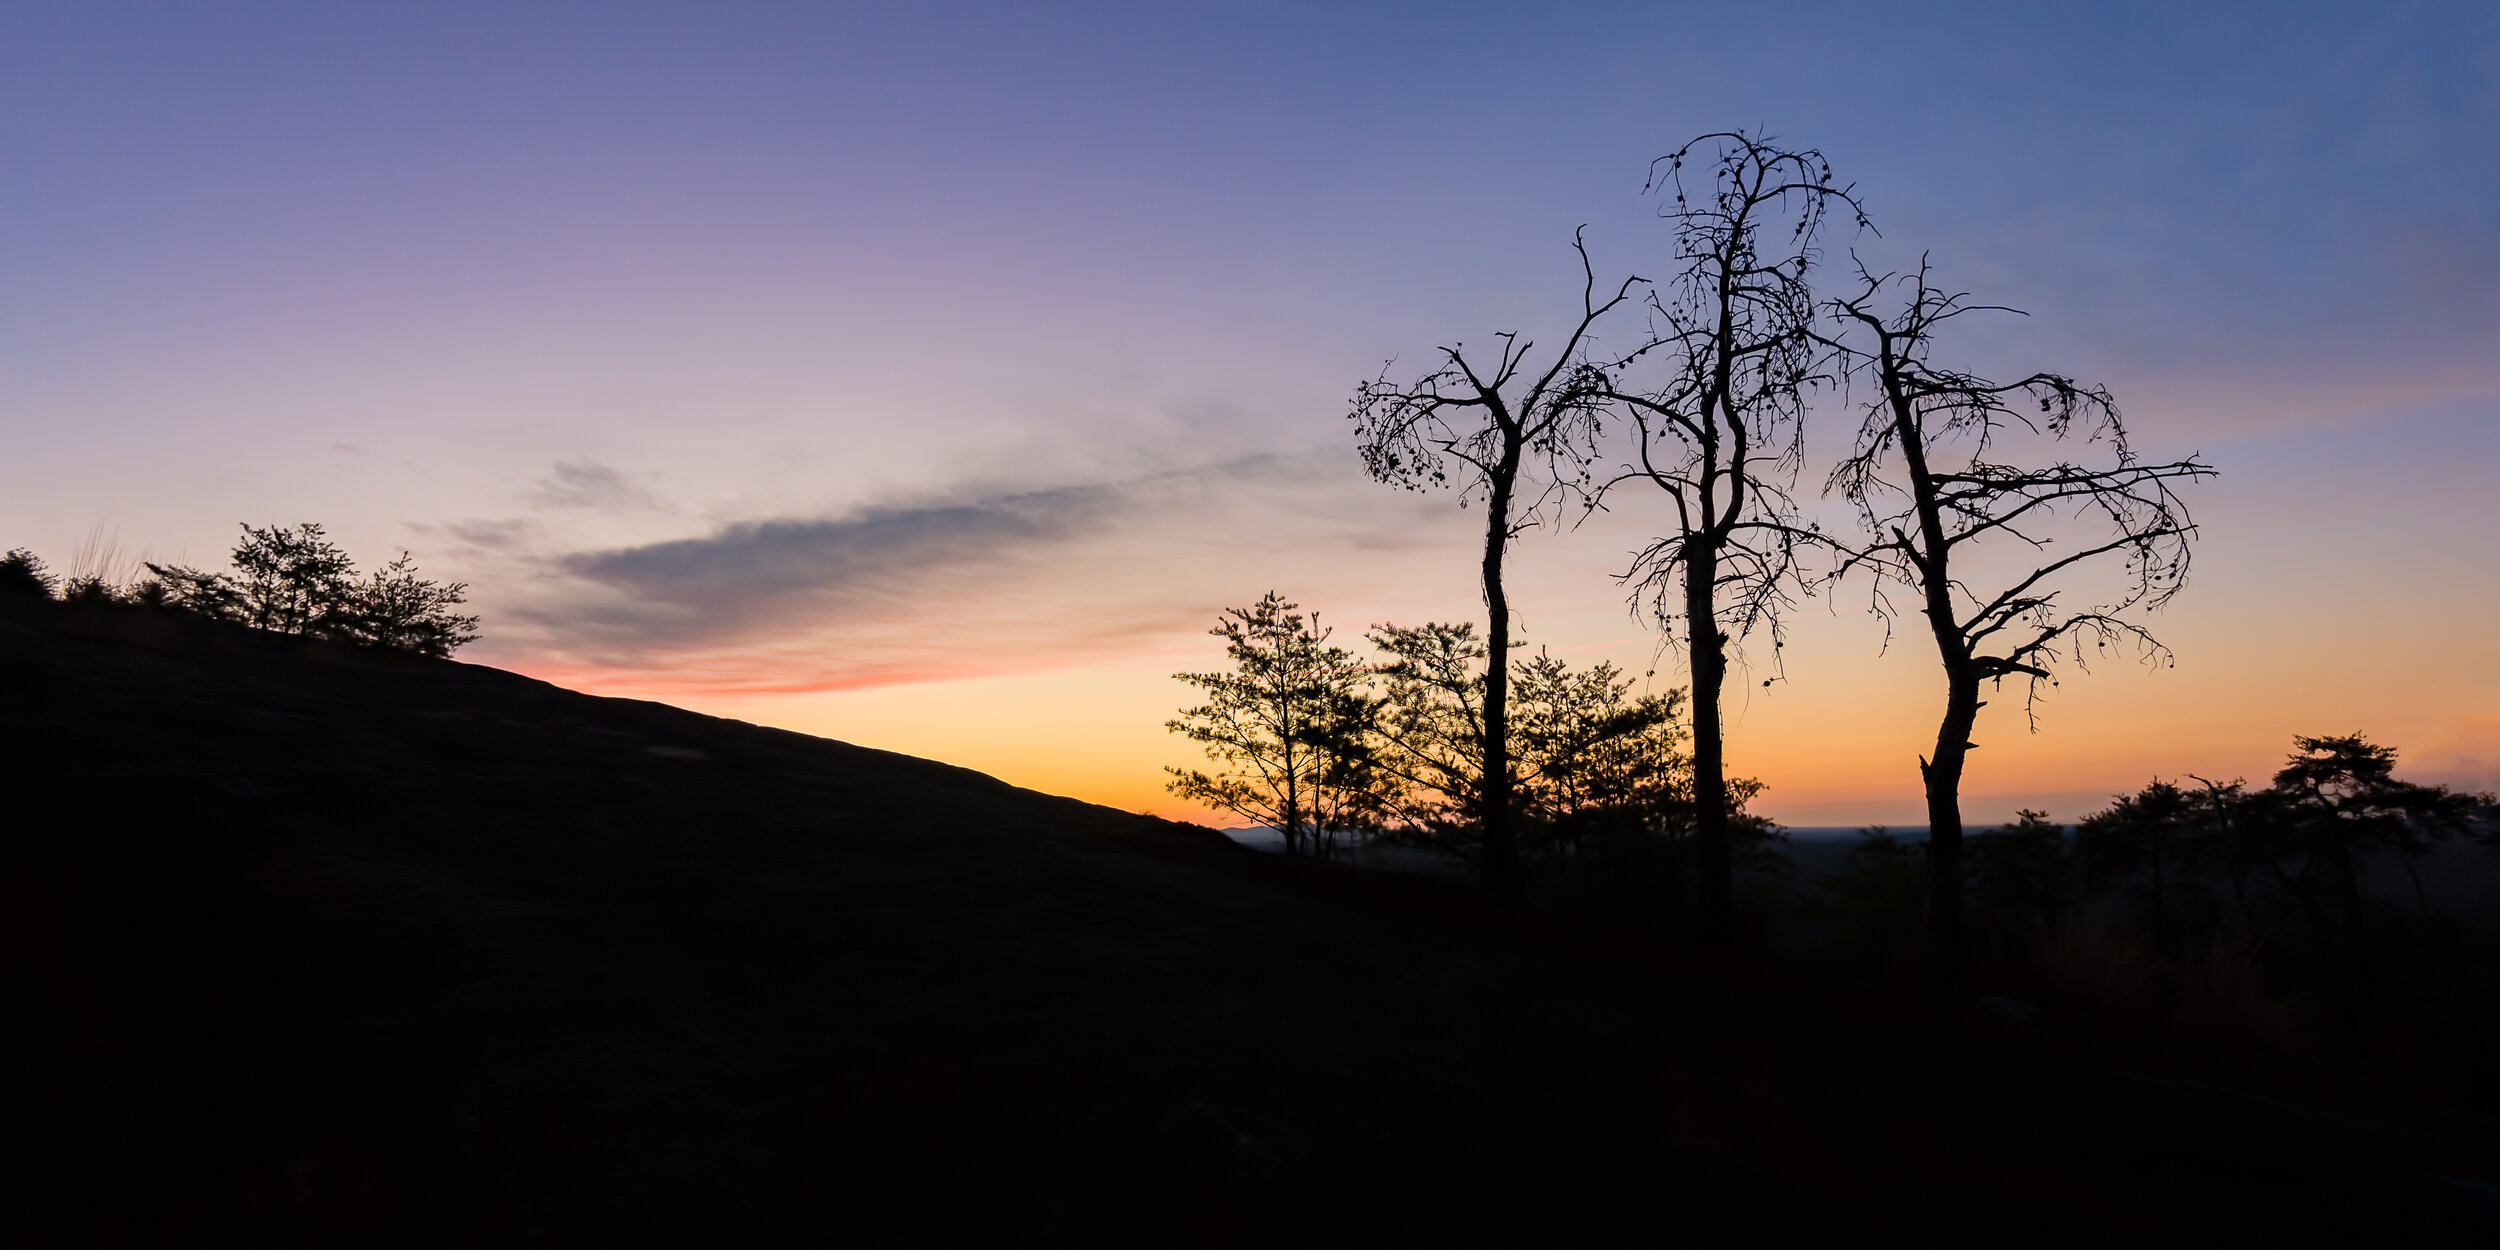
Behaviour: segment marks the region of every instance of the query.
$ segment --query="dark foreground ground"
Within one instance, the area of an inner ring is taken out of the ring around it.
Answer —
[[[284,651],[263,639],[133,616],[74,618],[32,603],[0,614],[0,782],[9,1144],[0,1244],[932,1244],[985,1234],[1006,1243],[1597,1243],[1895,1237],[2053,1245],[2215,1238],[2484,1243],[2500,1226],[2500,1151],[2468,1126],[2378,1123],[2058,1061],[1926,1017],[1855,1015],[1731,976],[1553,954],[1400,892],[1286,869],[1211,834],[1041,795],[943,765],[641,703],[588,697],[487,668]]]

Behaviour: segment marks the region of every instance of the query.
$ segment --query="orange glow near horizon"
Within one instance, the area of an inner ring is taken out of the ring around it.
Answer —
[[[2374,672],[2337,669],[2324,635],[2235,642],[2182,613],[2165,624],[2182,657],[2177,667],[2154,670],[2123,660],[2064,678],[2041,704],[2039,732],[2029,732],[2018,687],[1997,691],[1983,715],[1964,793],[1964,818],[1974,825],[2003,822],[2025,806],[2071,821],[2158,776],[2266,779],[2289,751],[2293,734],[2361,731],[2400,748],[2404,775],[2481,790],[2500,786],[2500,718],[2460,704],[2457,683],[2442,680],[2443,657],[2476,643],[2470,624],[2425,625]],[[1011,783],[1128,810],[1225,827],[1239,819],[1175,800],[1161,768],[1200,764],[1192,746],[1163,727],[1191,693],[1169,674],[1221,661],[1211,639],[1197,656],[933,682],[783,694],[655,689],[622,672],[585,684],[601,692],[668,699],[702,711],[971,767]],[[1789,825],[1924,824],[1916,761],[1931,744],[1937,693],[1924,657],[1900,640],[1881,658],[1856,622],[1805,614],[1788,653],[1789,680],[1772,687],[1732,681],[1728,708],[1730,771],[1769,783],[1758,809]],[[1647,654],[1601,643],[1564,648],[1581,664],[1606,656],[1637,672]]]
[[[1990,825],[2031,807],[2071,821],[2156,778],[2268,779],[2298,735],[2361,732],[2398,749],[2403,776],[2481,791],[2500,788],[2500,671],[2489,663],[2485,623],[2500,618],[2500,579],[2459,573],[2436,545],[2388,543],[2368,526],[2318,530],[2293,543],[2306,482],[2256,465],[2231,478],[2243,491],[2200,510],[2208,531],[2187,593],[2146,622],[2176,651],[2175,667],[2152,668],[2115,655],[2047,690],[2032,733],[2019,684],[1989,693],[1963,789],[1965,820]],[[794,637],[627,669],[527,656],[480,656],[593,692],[642,697],[974,768],[1016,784],[1130,810],[1225,826],[1238,821],[1182,803],[1166,792],[1164,767],[1200,765],[1195,748],[1163,727],[1192,694],[1170,674],[1222,666],[1221,645],[1201,632],[1212,608],[1191,625],[1134,633],[1116,654],[1067,649],[1082,630],[1026,637],[990,630],[956,644],[933,622],[915,660],[944,678],[866,668],[833,685],[771,679],[778,665],[809,673],[828,658],[881,654],[874,635]],[[1792,615],[1784,679],[1765,689],[1760,671],[1732,674],[1726,700],[1730,772],[1768,783],[1757,810],[1790,825],[1924,824],[1917,760],[1930,750],[1942,693],[1925,636],[1898,627],[1888,647],[1860,601],[1813,600]],[[1607,571],[1624,534],[1592,530],[1523,540],[1511,582],[1525,636],[1581,666],[1606,659],[1661,686],[1680,683],[1627,616]],[[1315,566],[1305,587],[1277,586],[1339,626],[1338,641],[1360,648],[1364,622],[1472,618],[1462,526],[1475,514],[1449,509],[1447,541],[1421,542],[1366,582]],[[1239,581],[1249,602],[1290,552],[1269,553],[1202,583]],[[1149,572],[1161,565],[1113,542],[1085,557]],[[2436,505],[2398,497],[2383,522],[2416,528],[2437,521],[2404,513]],[[2422,471],[2433,476],[2467,471],[2454,460]]]

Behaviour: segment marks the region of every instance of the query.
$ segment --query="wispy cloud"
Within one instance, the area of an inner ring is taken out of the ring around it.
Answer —
[[[412,532],[429,535],[441,534],[474,555],[501,555],[524,547],[537,533],[539,528],[535,521],[525,518],[455,520],[439,524],[409,523]]]
[[[650,492],[634,484],[616,469],[595,460],[561,461],[536,484],[533,501],[537,507],[559,509],[644,509],[669,510]]]
[[[783,608],[805,600],[810,610],[857,610],[930,576],[1010,564],[1033,550],[1057,547],[1102,529],[1132,499],[1118,487],[1092,486],[1032,492],[993,499],[874,508],[833,520],[779,520],[729,526],[709,536],[567,556],[558,562],[565,574],[656,604],[688,609],[723,620],[763,623]]]
[[[532,653],[531,669],[598,686],[755,693],[850,688],[1026,670],[1155,648],[1195,636],[1216,608],[1318,574],[1341,580],[1345,555],[1393,568],[1398,552],[1445,542],[1449,504],[1363,488],[1337,460],[1264,457],[1127,479],[1030,489],[973,489],[868,507],[830,518],[783,518],[728,525],[704,535],[548,556],[500,613],[506,646]]]

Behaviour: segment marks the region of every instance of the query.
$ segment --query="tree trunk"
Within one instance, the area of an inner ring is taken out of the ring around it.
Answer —
[[[1715,613],[1716,549],[1698,542],[1687,549],[1685,597],[1692,689],[1697,917],[1703,939],[1722,942],[1733,936],[1733,856],[1723,746],[1721,699],[1726,671],[1725,643]]]
[[[1923,431],[1906,389],[1900,363],[1887,342],[1884,379],[1920,525],[1917,546],[1906,552],[1920,577],[1923,607],[1947,677],[1947,704],[1931,758],[1920,761],[1929,814],[1929,933],[1939,955],[1949,961],[1958,958],[1963,937],[1962,894],[1963,827],[1958,796],[1979,707],[1980,672],[1973,660],[1972,647],[1954,613],[1950,539],[1944,525],[1940,489],[1927,462]]]
[[[1281,720],[1284,766],[1283,836],[1287,858],[1299,858],[1304,852],[1302,829],[1302,806],[1299,793],[1300,765],[1294,747],[1295,726],[1289,705]]]
[[[1958,796],[1979,706],[1979,680],[1966,661],[1955,665],[1948,656],[1948,701],[1931,757],[1920,760],[1929,818],[1928,856],[1929,879],[1928,928],[1939,952],[1957,951],[1962,939],[1964,829]]]
[[[1526,892],[1512,821],[1507,732],[1507,656],[1511,628],[1503,579],[1503,564],[1510,533],[1509,519],[1518,454],[1515,450],[1505,458],[1489,492],[1487,527],[1481,573],[1488,618],[1488,646],[1480,785],[1484,844],[1481,884],[1489,900],[1503,908],[1524,907]]]

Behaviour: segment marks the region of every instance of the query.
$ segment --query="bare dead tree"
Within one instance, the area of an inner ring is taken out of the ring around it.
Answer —
[[[2005,310],[1933,288],[1924,259],[1916,273],[1876,277],[1861,268],[1859,292],[1830,306],[1851,337],[1836,340],[1875,388],[1852,454],[1835,469],[1827,486],[1855,504],[1867,537],[1832,576],[1871,571],[1873,607],[1888,622],[1897,614],[1891,590],[1913,597],[1936,645],[1946,680],[1946,702],[1933,752],[1919,761],[1929,811],[1930,930],[1946,952],[1960,943],[1963,828],[1958,795],[1985,684],[2024,677],[2030,726],[2036,732],[2038,703],[2061,661],[2081,669],[2113,647],[2131,648],[2148,664],[2174,664],[2168,649],[2128,615],[2165,606],[2185,585],[2195,527],[2173,484],[2217,473],[2196,457],[2150,464],[2136,458],[2120,411],[2108,391],[2047,372],[2003,384],[1932,363],[1930,352],[1944,325],[1968,313]],[[1994,460],[1998,444],[2013,433],[2064,446],[2105,444],[2109,459],[2098,468],[2061,457],[2029,465]],[[2115,583],[2096,602],[2070,607],[2060,581],[2115,560]],[[1995,591],[1976,589],[1966,580],[1980,551],[2026,553]]]
[[[1556,349],[1531,366],[1533,343],[1510,331],[1496,336],[1499,347],[1487,368],[1468,357],[1463,343],[1441,348],[1442,367],[1409,384],[1391,384],[1387,371],[1357,386],[1350,411],[1366,468],[1375,479],[1413,490],[1456,487],[1463,504],[1480,495],[1487,509],[1479,578],[1489,623],[1481,740],[1484,855],[1481,881],[1490,898],[1507,907],[1524,903],[1525,881],[1514,828],[1508,713],[1510,610],[1502,574],[1513,539],[1554,515],[1557,505],[1572,491],[1586,491],[1601,429],[1607,380],[1586,358],[1592,329],[1602,317],[1628,300],[1640,279],[1628,276],[1610,296],[1600,296],[1584,238],[1575,234],[1574,248],[1583,270],[1582,313]]]
[[[1645,482],[1664,494],[1671,528],[1639,551],[1626,575],[1636,612],[1646,610],[1671,636],[1682,625],[1691,677],[1699,921],[1704,936],[1723,939],[1732,929],[1734,861],[1721,703],[1732,645],[1765,628],[1779,647],[1782,615],[1800,586],[1797,549],[1817,536],[1800,522],[1790,493],[1801,466],[1804,416],[1828,349],[1811,334],[1817,307],[1808,279],[1825,216],[1837,208],[1865,229],[1866,219],[1850,188],[1833,186],[1829,163],[1816,151],[1788,151],[1767,138],[1731,132],[1701,136],[1653,164],[1650,189],[1676,196],[1660,213],[1674,224],[1679,276],[1651,294],[1651,336],[1640,350],[1610,366],[1607,400],[1629,415],[1637,440],[1631,463],[1607,487]],[[1688,198],[1684,167],[1709,152],[1710,186]]]

